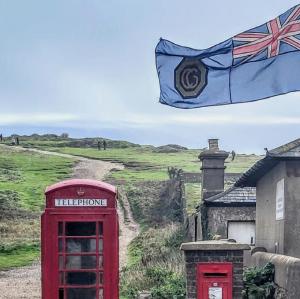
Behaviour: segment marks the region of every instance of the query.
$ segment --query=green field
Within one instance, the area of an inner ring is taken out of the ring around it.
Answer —
[[[7,147],[0,146],[0,269],[6,269],[12,267],[25,265],[36,259],[39,254],[40,224],[39,217],[45,203],[44,196],[44,191],[47,186],[62,179],[69,177],[75,160],[52,156],[44,155],[28,152],[20,152],[14,151]]]
[[[28,151],[24,152],[19,152],[13,151],[6,147],[0,146],[0,190],[9,190],[17,192],[22,207],[31,210],[39,211],[43,207],[44,201],[44,193],[45,187],[64,178],[69,177],[71,173],[71,169],[75,161],[71,159],[34,153]]]
[[[183,169],[186,172],[193,172],[198,173],[200,170],[200,162],[198,158],[200,150],[194,149],[185,150],[174,153],[159,153],[154,151],[152,147],[143,146],[141,147],[115,148],[104,151],[91,148],[78,148],[66,147],[62,148],[58,147],[45,147],[49,150],[95,159],[122,163],[126,166],[124,170],[112,173],[111,175],[112,179],[129,181],[164,180],[168,179],[167,171],[168,167],[175,167],[179,169]],[[256,155],[237,155],[233,162],[230,158],[226,162],[226,172],[233,173],[240,173],[244,171],[254,164],[260,157]],[[38,147],[42,147],[40,144]]]

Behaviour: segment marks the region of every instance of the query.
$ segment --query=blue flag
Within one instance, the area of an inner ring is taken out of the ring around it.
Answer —
[[[156,63],[160,86],[160,102],[174,107],[188,109],[209,106],[230,104],[254,101],[278,95],[300,90],[300,4],[285,13],[265,24],[237,35],[213,47],[203,50],[198,50],[177,45],[161,38],[156,48]]]

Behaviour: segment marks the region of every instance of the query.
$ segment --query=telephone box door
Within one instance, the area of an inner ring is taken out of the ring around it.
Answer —
[[[55,233],[52,235],[57,237],[53,240],[54,250],[53,261],[56,266],[53,267],[54,274],[53,277],[59,278],[54,282],[56,295],[60,299],[97,299],[112,298],[104,295],[104,289],[108,291],[111,280],[109,276],[109,270],[107,266],[113,262],[108,253],[113,251],[112,243],[107,232],[107,227],[109,226],[108,215],[95,217],[87,216],[74,217],[65,215],[62,217],[57,216],[55,221],[52,222],[52,228]]]

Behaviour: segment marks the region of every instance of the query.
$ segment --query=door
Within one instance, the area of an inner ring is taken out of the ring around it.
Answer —
[[[58,299],[104,299],[104,293],[105,276],[104,265],[105,256],[104,251],[104,221],[66,220],[57,220],[57,247],[56,260],[58,263],[57,274],[54,276],[58,277]]]
[[[228,239],[232,239],[236,240],[236,242],[250,245],[255,244],[255,222],[253,221],[229,221],[228,224]]]

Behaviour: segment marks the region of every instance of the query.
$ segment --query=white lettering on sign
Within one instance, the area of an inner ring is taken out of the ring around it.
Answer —
[[[107,199],[55,199],[55,206],[58,207],[107,207]]]
[[[222,299],[222,288],[220,287],[210,287],[209,290],[209,299]]]
[[[281,180],[277,182],[276,191],[276,220],[283,220],[284,218],[284,210],[285,206],[284,193],[284,179],[281,179]]]

